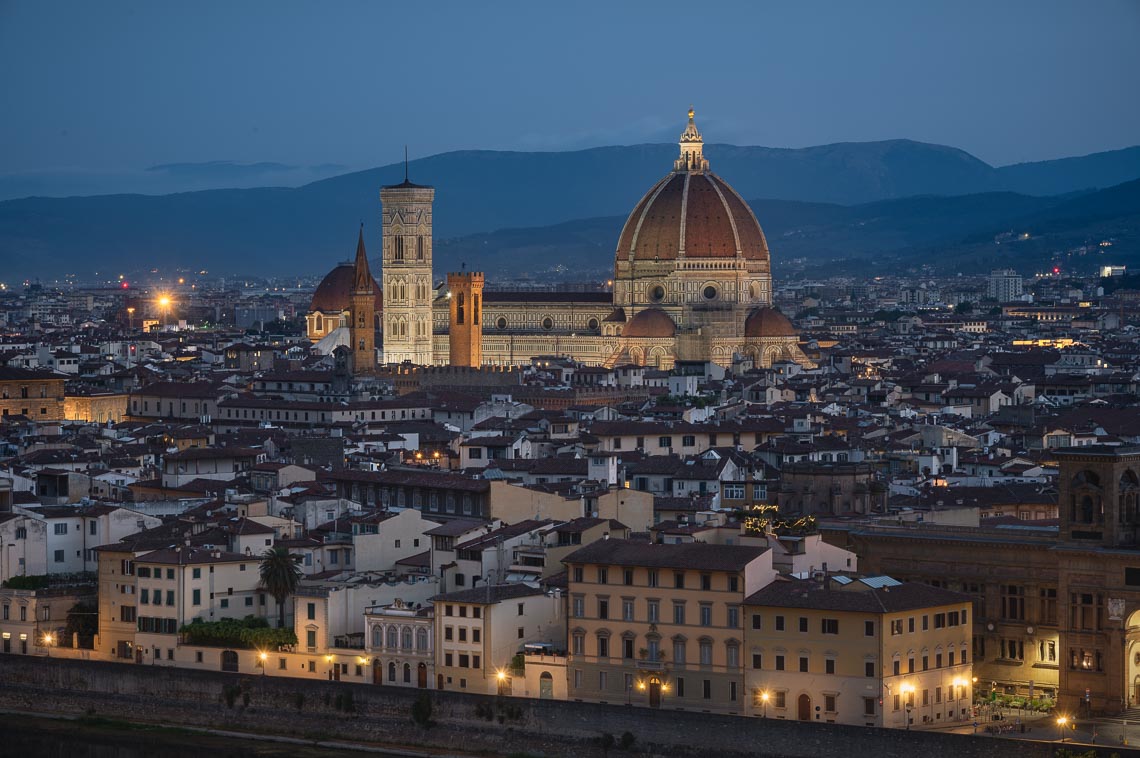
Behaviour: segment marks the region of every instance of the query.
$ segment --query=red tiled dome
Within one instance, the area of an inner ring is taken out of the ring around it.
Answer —
[[[672,338],[676,332],[676,325],[669,315],[659,308],[650,308],[641,311],[632,318],[622,331],[622,337],[643,338]]]
[[[751,210],[739,195],[721,178],[709,172],[674,171],[658,182],[642,199],[629,217],[619,238],[617,254],[619,259],[640,260],[675,260],[682,248],[686,259],[714,259],[735,258],[738,252],[746,259],[769,261],[769,251],[762,229]]]
[[[780,337],[797,336],[796,329],[787,317],[774,308],[768,307],[761,307],[752,310],[747,317],[744,326],[746,338]]]
[[[350,262],[342,262],[329,272],[317,287],[311,300],[310,311],[319,311],[327,313],[338,313],[349,309],[354,285],[354,264]],[[377,312],[382,311],[382,288],[373,278],[376,308]]]

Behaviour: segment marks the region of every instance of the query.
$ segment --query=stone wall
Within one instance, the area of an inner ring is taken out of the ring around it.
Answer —
[[[0,709],[69,714],[91,714],[102,717],[270,733],[326,740],[334,739],[420,746],[465,752],[484,751],[499,754],[521,751],[552,756],[601,756],[597,740],[604,732],[619,738],[627,730],[636,737],[636,748],[658,754],[835,758],[866,756],[909,758],[923,754],[952,755],[961,758],[1001,755],[1013,758],[1044,758],[1053,754],[1049,743],[1003,741],[999,747],[991,737],[852,727],[547,700],[533,700],[430,691],[435,725],[426,729],[411,721],[412,706],[420,691],[370,685],[312,681],[152,667],[127,664],[0,656]]]

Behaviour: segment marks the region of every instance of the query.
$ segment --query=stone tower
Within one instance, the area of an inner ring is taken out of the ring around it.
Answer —
[[[434,187],[410,183],[406,170],[404,183],[381,188],[383,252],[382,284],[384,293],[383,334],[384,362],[389,363],[409,362],[419,365],[431,365],[433,361],[432,316],[433,279],[432,274],[432,206],[434,198]]]
[[[455,366],[478,367],[482,365],[482,307],[484,280],[484,274],[480,272],[462,272],[460,273],[448,273],[447,280],[450,301],[449,336],[449,364]]]
[[[375,284],[371,274],[363,237],[363,225],[361,225],[354,265],[349,325],[352,349],[352,372],[354,376],[363,376],[375,373],[376,363],[375,338],[376,320],[376,301]]]

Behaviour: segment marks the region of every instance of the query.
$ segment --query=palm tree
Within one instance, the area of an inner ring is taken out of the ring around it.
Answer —
[[[298,558],[292,555],[283,547],[273,547],[266,550],[262,557],[259,569],[261,584],[275,599],[278,605],[279,617],[279,628],[285,628],[285,600],[296,591],[302,573],[298,563]]]

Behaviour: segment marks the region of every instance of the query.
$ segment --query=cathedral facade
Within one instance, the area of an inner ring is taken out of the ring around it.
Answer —
[[[703,140],[690,109],[688,123],[679,140],[679,155],[670,172],[650,188],[630,214],[616,243],[613,292],[534,292],[484,291],[482,275],[478,275],[476,295],[470,274],[453,274],[433,289],[431,230],[433,189],[408,182],[381,190],[383,229],[382,295],[375,299],[383,308],[380,362],[388,363],[490,365],[507,366],[525,364],[535,355],[561,355],[592,365],[612,366],[630,363],[670,369],[677,360],[707,360],[728,366],[736,355],[746,356],[760,367],[785,359],[808,365],[791,322],[773,307],[770,253],[762,228],[744,199],[711,170],[703,152]],[[337,306],[315,296],[309,319],[310,337],[319,345],[336,342],[313,328],[318,308]],[[464,343],[453,350],[452,337]]]

